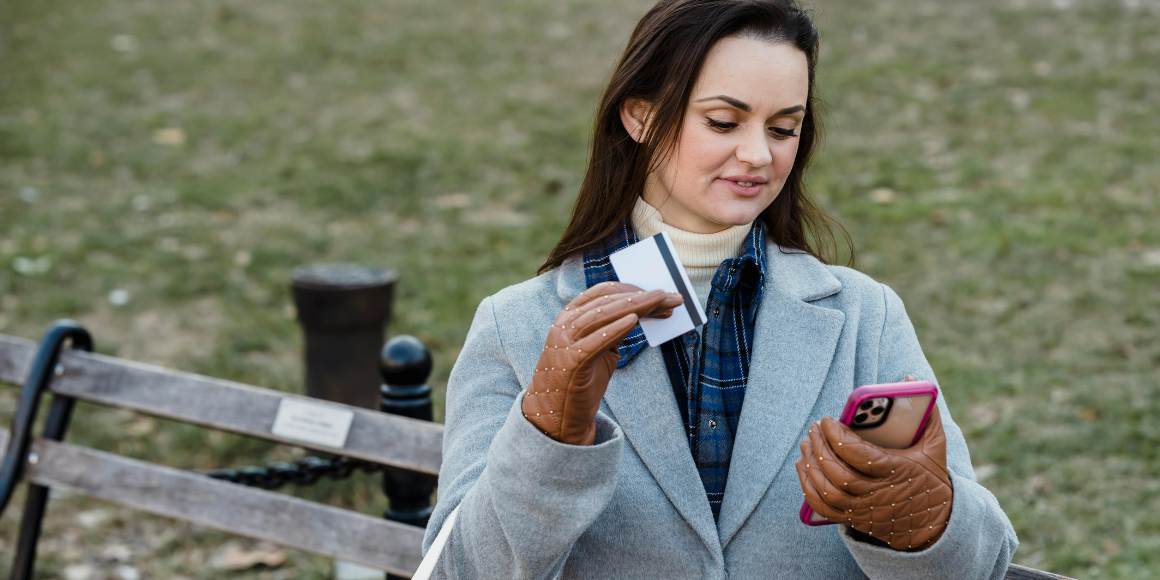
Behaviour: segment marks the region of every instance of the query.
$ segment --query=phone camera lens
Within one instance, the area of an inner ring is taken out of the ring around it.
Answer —
[[[859,409],[861,410],[865,410],[869,409],[873,406],[873,402],[872,400],[868,400],[863,402],[859,405]]]
[[[855,422],[857,423],[861,423],[865,421],[868,417],[869,416],[865,413],[860,413],[855,416]]]
[[[884,410],[882,407],[876,407],[870,411],[871,414],[876,416],[882,414]]]

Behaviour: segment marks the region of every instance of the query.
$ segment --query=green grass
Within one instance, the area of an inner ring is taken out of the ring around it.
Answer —
[[[387,3],[199,0],[195,2],[0,0],[0,332],[34,338],[56,317],[75,317],[90,327],[102,352],[290,391],[301,390],[301,337],[289,307],[288,276],[293,266],[318,261],[350,261],[397,268],[401,276],[390,333],[416,334],[433,349],[438,421],[445,382],[479,300],[533,274],[560,233],[582,177],[593,106],[628,33],[651,2],[391,0]],[[1016,562],[1074,576],[1116,579],[1159,577],[1160,557],[1160,284],[1160,6],[1153,0],[874,2],[835,0],[818,7],[825,46],[818,72],[830,135],[811,184],[854,235],[862,269],[900,292],[978,465],[995,466],[985,484],[996,493],[1021,537]],[[225,575],[203,562],[229,537],[73,497],[53,502],[40,559],[43,579],[95,557],[108,542],[129,543],[146,578],[277,577],[270,571]],[[82,404],[69,439],[176,466],[203,469],[293,458],[293,450]],[[295,492],[374,514],[384,507],[374,478]],[[298,578],[327,577],[327,561],[295,552],[282,572]],[[81,512],[109,508],[115,515],[92,529],[76,524]],[[15,517],[0,522],[0,554],[15,543]],[[15,390],[1,389],[0,422],[11,416]],[[129,290],[132,301],[118,308],[108,302],[113,289]]]

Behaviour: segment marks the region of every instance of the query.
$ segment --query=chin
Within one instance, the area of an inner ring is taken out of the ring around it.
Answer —
[[[755,220],[765,208],[767,206],[758,206],[751,203],[739,203],[733,202],[721,207],[712,208],[710,215],[711,220],[722,225],[731,226],[747,225]]]

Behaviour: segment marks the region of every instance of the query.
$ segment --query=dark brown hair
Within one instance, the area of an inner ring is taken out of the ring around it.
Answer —
[[[760,215],[773,241],[784,248],[806,252],[829,264],[837,260],[837,244],[832,227],[841,231],[850,249],[850,265],[854,259],[853,243],[844,228],[810,199],[803,178],[815,149],[820,147],[822,129],[817,109],[820,104],[814,89],[819,37],[808,12],[799,8],[793,0],[660,0],[638,23],[603,95],[596,116],[587,171],[565,232],[537,273],[559,266],[568,256],[601,242],[629,218],[649,172],[660,164],[676,143],[690,96],[708,51],[722,38],[738,35],[775,43],[790,43],[803,51],[807,57],[809,88],[805,114],[799,133],[799,146],[793,167],[776,199]],[[650,130],[641,144],[629,136],[622,123],[618,109],[628,99],[640,99],[651,104]]]

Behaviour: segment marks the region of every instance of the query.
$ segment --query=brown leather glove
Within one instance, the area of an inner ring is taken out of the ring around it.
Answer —
[[[672,309],[683,302],[682,296],[657,290],[646,292],[635,286],[618,282],[605,282],[589,288],[574,299],[560,312],[548,334],[543,351],[522,402],[522,409],[526,418],[549,437],[564,443],[576,445],[592,445],[595,440],[595,416],[619,357],[618,349],[622,340],[636,325],[640,317],[667,318]]]
[[[918,443],[907,449],[889,449],[865,442],[847,426],[829,416],[811,425],[807,439],[801,443],[802,458],[795,463],[807,503],[821,516],[833,522],[845,524],[886,543],[895,550],[920,551],[934,543],[944,531],[952,508],[953,492],[946,460],[946,440],[937,406],[933,409]]]

